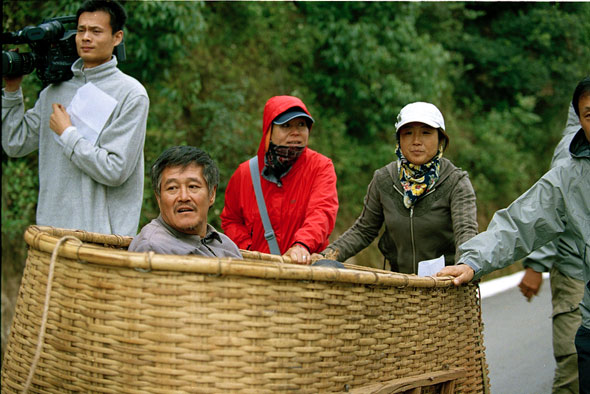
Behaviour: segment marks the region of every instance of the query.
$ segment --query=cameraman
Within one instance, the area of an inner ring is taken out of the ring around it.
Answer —
[[[2,101],[2,146],[10,157],[21,157],[39,149],[39,191],[37,211],[37,224],[111,234],[135,236],[138,228],[143,195],[144,163],[143,151],[149,104],[149,99],[143,86],[136,80],[120,71],[112,51],[123,39],[123,26],[127,17],[124,8],[115,1],[87,0],[77,12],[77,32],[75,40],[79,58],[72,65],[73,77],[68,81],[52,84],[42,90],[34,107],[25,112],[21,87],[22,77],[5,78]],[[98,105],[100,97],[111,105],[103,114],[104,126],[90,138],[80,130],[86,128],[85,121],[98,115],[92,111],[79,113],[81,120],[72,122],[72,114],[65,111],[82,86],[95,88],[94,93],[80,102],[85,105],[97,103],[96,112],[101,112]]]

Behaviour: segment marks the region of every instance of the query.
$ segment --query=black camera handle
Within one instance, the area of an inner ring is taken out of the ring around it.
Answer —
[[[42,21],[42,23],[46,23],[52,21],[57,21],[63,24],[66,23],[73,23],[77,21],[77,19],[75,15],[71,15],[67,16],[62,16],[49,18]]]

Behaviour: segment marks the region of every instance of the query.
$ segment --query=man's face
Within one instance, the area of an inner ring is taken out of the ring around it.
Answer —
[[[297,117],[281,125],[273,124],[271,132],[271,140],[275,145],[292,146],[307,146],[309,135],[309,129],[307,125],[305,117]]]
[[[590,143],[590,94],[586,94],[579,99],[578,104],[579,111],[580,117],[579,117],[581,125],[585,133],[587,139]]]
[[[110,25],[110,15],[104,11],[97,11],[95,12],[83,12],[80,16],[78,20],[76,39],[77,53],[83,60],[85,68],[92,68],[107,62],[111,59],[114,47],[122,41],[123,35],[122,29],[114,34]]]
[[[178,231],[185,233],[198,235],[202,237],[206,236],[208,210],[215,200],[215,188],[210,195],[208,186],[203,174],[203,166],[191,164],[184,168],[180,166],[166,167],[162,172],[160,188],[160,196],[156,196],[162,218],[169,225]]]

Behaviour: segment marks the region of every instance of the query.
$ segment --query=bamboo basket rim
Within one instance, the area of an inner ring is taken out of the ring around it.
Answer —
[[[31,248],[52,254],[57,246],[59,256],[76,260],[80,262],[134,269],[141,271],[167,271],[190,272],[221,276],[233,275],[271,279],[309,280],[365,284],[401,287],[451,287],[453,278],[449,276],[441,277],[421,277],[414,275],[387,271],[344,263],[345,269],[341,269],[329,267],[292,264],[287,257],[242,250],[244,259],[226,258],[217,258],[193,255],[165,255],[152,252],[130,252],[125,249],[134,237],[96,233],[80,230],[65,229],[48,226],[31,225],[26,230],[24,236],[25,241]],[[67,239],[58,247],[59,239],[73,236],[82,242]],[[104,244],[109,246],[102,246],[97,244]]]

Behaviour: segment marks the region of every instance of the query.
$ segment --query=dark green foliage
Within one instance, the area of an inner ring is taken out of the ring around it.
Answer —
[[[191,60],[186,58],[186,49],[191,48],[200,41],[202,32],[205,25],[201,12],[202,4],[198,2],[164,2],[142,1],[128,1],[122,3],[125,7],[128,14],[125,40],[128,50],[128,61],[120,65],[123,71],[135,77],[147,85],[163,88],[158,82],[171,76],[171,65],[185,63]]]
[[[319,87],[318,101],[330,112],[344,115],[348,133],[365,143],[369,143],[392,131],[395,117],[403,105],[411,101],[426,100],[442,105],[441,99],[448,90],[448,84],[443,74],[450,56],[438,42],[431,40],[429,35],[417,33],[416,21],[420,5],[415,3],[375,3],[351,2],[347,3],[306,3],[304,8],[309,28],[315,38],[315,60],[304,71],[307,85]]]
[[[547,170],[554,147],[560,137],[573,88],[578,80],[589,74],[590,3],[312,2],[128,2],[124,3],[130,16],[124,33],[128,60],[119,67],[145,84],[151,102],[145,151],[146,170],[165,147],[182,144],[196,145],[208,151],[220,167],[221,181],[210,220],[218,229],[226,184],[237,165],[255,154],[260,140],[263,106],[269,97],[286,93],[302,98],[316,120],[310,138],[310,147],[332,158],[337,171],[340,206],[335,235],[345,230],[361,211],[364,193],[374,171],[394,159],[396,115],[404,104],[417,100],[434,102],[443,112],[452,141],[446,156],[469,172],[478,197],[481,225],[485,225],[495,210],[507,205]],[[27,224],[33,223],[37,192],[37,160],[35,153],[23,159],[9,159],[3,155],[2,240],[19,238]],[[74,14],[78,4],[63,0],[51,1],[3,1],[3,30],[14,31],[52,16]],[[159,213],[147,176],[141,226]],[[26,76],[24,86],[27,107],[31,107],[41,86],[36,76]]]
[[[11,239],[17,239],[22,237],[22,230],[35,221],[35,210],[37,201],[38,187],[38,181],[36,168],[24,160],[11,160],[3,163],[2,170],[2,234]]]

